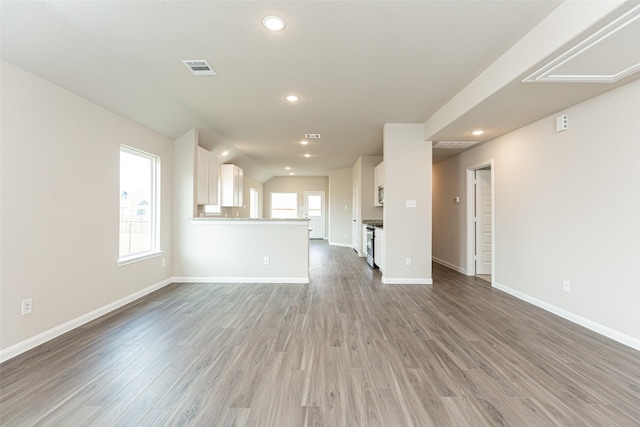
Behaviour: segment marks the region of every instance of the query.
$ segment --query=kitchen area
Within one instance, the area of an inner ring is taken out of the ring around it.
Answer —
[[[329,244],[351,248],[373,268],[379,270],[383,284],[430,284],[431,257],[430,252],[430,188],[431,144],[421,140],[421,125],[392,124],[386,126],[384,155],[361,155],[352,167],[331,171],[326,181],[327,207],[327,231],[324,238]],[[248,210],[241,207],[221,208],[234,209],[230,215],[204,213],[198,195],[205,197],[218,182],[229,181],[231,206],[240,205],[233,200],[241,197],[240,169],[229,165],[229,179],[216,179],[217,165],[199,145],[198,130],[193,130],[174,141],[174,199],[173,228],[177,231],[174,240],[175,257],[172,263],[177,276],[182,280],[196,281],[309,283],[309,220],[300,215],[296,220],[283,221],[264,217],[261,211],[258,218],[249,218]],[[266,198],[283,188],[284,183],[274,185],[270,182],[253,183]],[[275,177],[271,181],[291,181],[290,185],[310,185],[312,177]],[[198,186],[198,181],[210,183],[207,188]],[[244,200],[250,195],[245,182]],[[209,166],[208,179],[204,179],[207,164]],[[251,178],[244,170],[243,180]]]
[[[430,141],[424,141],[422,124],[386,123],[383,129],[383,156],[362,156],[353,167],[354,209],[353,219],[358,228],[357,244],[352,246],[361,257],[368,258],[368,264],[379,271],[382,284],[428,285],[433,283],[431,276],[431,181],[432,149]]]
[[[371,190],[365,189],[361,196],[361,203],[363,214],[361,221],[361,245],[360,250],[357,250],[360,256],[365,257],[366,261],[372,268],[384,271],[384,222],[383,218],[384,214],[385,174],[384,163],[381,156],[362,156],[353,168],[360,171],[363,185],[364,188],[367,183],[371,186]]]

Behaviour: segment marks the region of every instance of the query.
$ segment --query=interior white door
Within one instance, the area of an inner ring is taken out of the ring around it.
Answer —
[[[325,239],[326,212],[325,214],[325,195],[324,191],[304,191],[305,205],[305,211],[306,215],[310,220],[309,224],[312,229],[309,236],[312,239]]]
[[[360,232],[358,224],[359,212],[359,183],[357,182],[353,184],[352,203],[352,247],[355,251],[359,253],[359,240]]]
[[[491,274],[492,254],[492,201],[491,170],[476,170],[476,195],[475,199],[476,209],[475,215],[476,219],[476,274]]]

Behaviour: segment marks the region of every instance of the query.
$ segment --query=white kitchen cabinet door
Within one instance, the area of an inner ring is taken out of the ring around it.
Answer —
[[[374,262],[378,267],[381,272],[384,270],[385,259],[384,246],[384,229],[382,228],[376,227],[375,231],[374,248]]]
[[[367,225],[363,225],[362,232],[362,236],[361,253],[364,255],[360,255],[366,257],[367,253]]]
[[[219,164],[217,158],[210,152],[202,147],[198,146],[197,155],[197,161],[196,184],[197,189],[196,196],[196,203],[199,205],[213,205],[218,204],[218,181],[219,171],[218,173]]]
[[[209,204],[213,205],[217,205],[219,200],[219,177],[220,173],[219,171],[220,165],[218,160],[216,156],[212,153],[210,153],[209,171],[208,184],[208,198]]]
[[[243,170],[237,166],[232,164],[223,164],[220,168],[221,198],[221,206],[226,207],[243,207]]]

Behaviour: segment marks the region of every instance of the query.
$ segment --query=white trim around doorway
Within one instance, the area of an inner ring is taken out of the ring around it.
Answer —
[[[492,226],[491,235],[492,248],[491,261],[491,286],[495,281],[495,255],[496,251],[495,242],[495,172],[494,159],[490,159],[467,167],[466,170],[466,262],[466,276],[475,276],[476,272],[475,255],[475,224],[474,220],[475,214],[475,190],[474,185],[475,171],[489,167],[491,171],[491,202],[492,206],[491,219]]]

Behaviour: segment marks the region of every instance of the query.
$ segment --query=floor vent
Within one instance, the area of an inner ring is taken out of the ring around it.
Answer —
[[[206,75],[217,75],[213,69],[206,60],[185,60],[182,61],[185,65],[193,74],[197,76]]]

